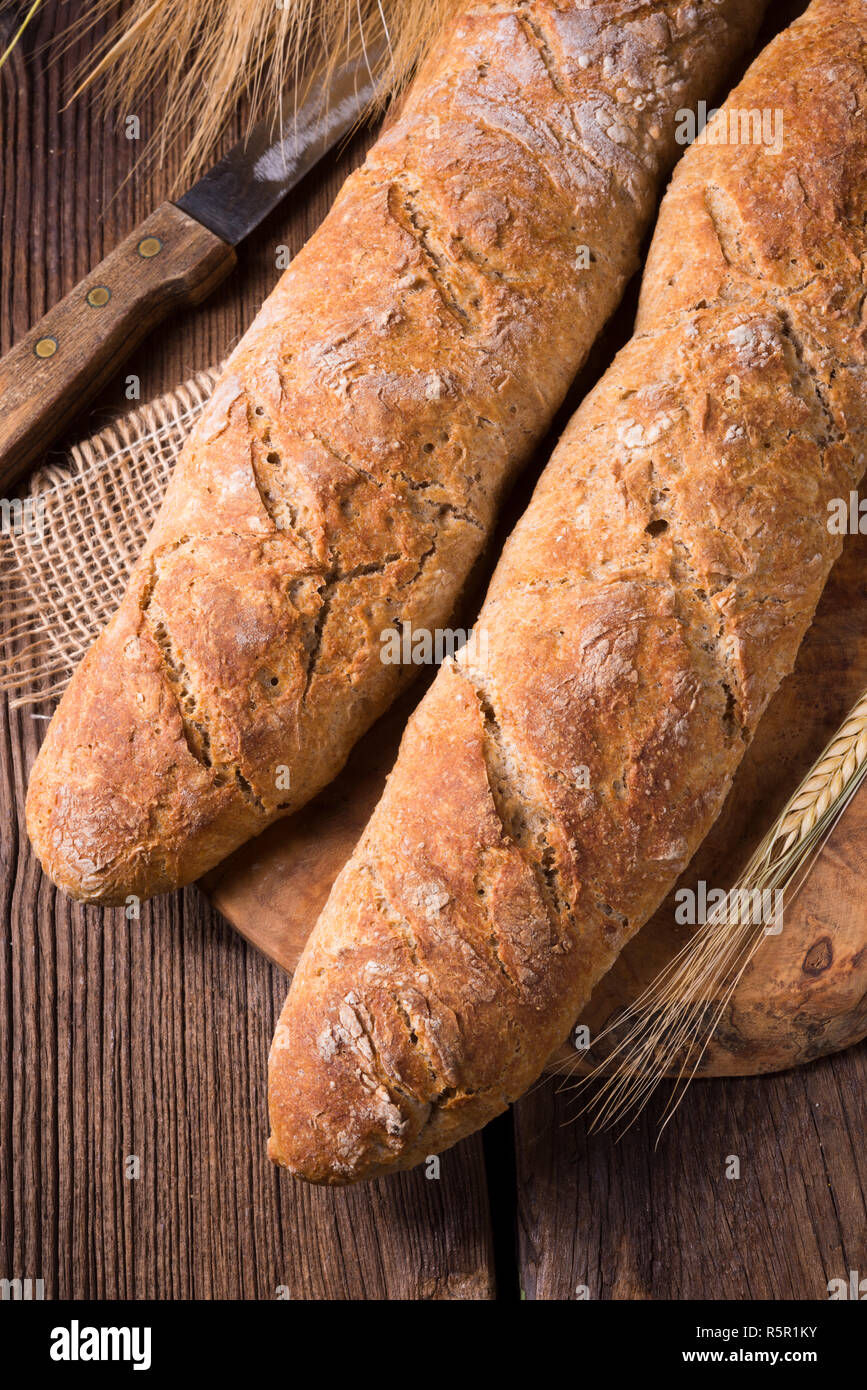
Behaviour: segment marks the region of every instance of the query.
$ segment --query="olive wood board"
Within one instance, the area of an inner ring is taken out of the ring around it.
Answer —
[[[860,870],[867,839],[867,784],[863,785],[835,827],[799,893],[786,906],[782,933],[766,936],[723,1011],[699,1068],[699,1075],[748,1075],[790,1068],[854,1044],[867,1035],[867,900]],[[678,886],[730,887],[751,851],[867,684],[867,536],[848,537],[792,671],[767,709],[716,824],[679,880]],[[314,802],[243,847],[200,882],[211,902],[247,940],[291,974],[336,876],[350,854],[382,790],[408,716],[422,693],[418,682],[355,748],[342,774]],[[675,924],[673,891],[597,986],[581,1017],[593,1038],[616,1019],[687,940],[692,928]],[[567,1040],[548,1063],[548,1069],[580,1074],[601,1059],[592,1050],[580,1055]]]

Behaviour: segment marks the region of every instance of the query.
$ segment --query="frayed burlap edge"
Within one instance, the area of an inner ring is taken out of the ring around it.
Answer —
[[[27,497],[4,505],[0,543],[0,691],[10,694],[10,708],[54,699],[62,693],[80,659],[118,607],[132,569],[158,511],[177,455],[215,386],[220,367],[201,372],[172,391],[144,405],[79,444],[59,464],[43,467],[32,479]]]

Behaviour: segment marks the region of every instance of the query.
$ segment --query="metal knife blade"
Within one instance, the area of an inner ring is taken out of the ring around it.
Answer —
[[[323,78],[313,81],[276,132],[271,119],[261,121],[176,202],[177,206],[231,245],[236,245],[252,232],[325,153],[352,130],[374,93],[375,83],[372,75],[384,49],[368,45],[366,52],[337,68],[327,86]]]

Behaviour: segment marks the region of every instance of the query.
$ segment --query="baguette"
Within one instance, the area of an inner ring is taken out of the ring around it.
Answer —
[[[530,1086],[625,943],[661,903],[717,815],[763,709],[794,659],[842,540],[828,531],[828,503],[858,485],[866,459],[864,268],[867,260],[867,57],[860,0],[815,0],[806,14],[763,52],[725,105],[726,119],[754,110],[784,113],[782,151],[755,144],[695,144],[680,163],[663,204],[645,272],[634,336],[573,417],[498,565],[477,624],[487,639],[487,660],[461,654],[444,665],[408,726],[387,788],[305,947],[275,1034],[270,1061],[271,1158],[313,1182],[344,1183],[412,1166],[482,1126]]]
[[[402,620],[429,631],[444,623],[488,535],[502,490],[538,442],[633,269],[661,174],[674,157],[676,111],[708,91],[751,37],[763,6],[754,0],[648,5],[629,0],[591,5],[535,2],[468,4],[429,60],[400,113],[344,187],[326,221],[290,266],[227,364],[227,371],[180,457],[164,505],[118,612],[80,666],[53,719],[30,780],[26,821],[35,850],[51,879],[73,896],[112,904],[189,883],[278,817],[298,809],[338,772],[354,742],[395,697],[412,669],[382,661],[381,633]]]

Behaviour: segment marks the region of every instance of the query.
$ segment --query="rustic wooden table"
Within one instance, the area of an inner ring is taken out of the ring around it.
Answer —
[[[867,1160],[863,1144],[867,1045],[785,1076],[696,1084],[656,1149],[653,1120],[644,1116],[618,1144],[610,1134],[590,1137],[571,1097],[547,1081],[484,1133],[444,1156],[439,1181],[420,1171],[346,1191],[311,1190],[276,1172],[266,1160],[266,1057],[286,978],[241,941],[194,888],[146,906],[139,921],[73,904],[44,880],[28,846],[23,821],[24,787],[45,724],[28,708],[10,713],[0,715],[0,1278],[43,1278],[48,1298],[273,1298],[279,1289],[296,1299],[827,1298],[827,1281],[867,1267]],[[55,40],[61,19],[76,7],[47,0],[20,50],[0,74],[0,198],[2,205],[0,347],[3,351],[170,191],[173,167],[145,169],[122,127],[85,101],[60,112],[63,88],[83,51],[80,45],[59,58]],[[275,280],[276,247],[299,249],[363,149],[363,138],[306,183],[242,251],[238,271],[201,310],[181,316],[119,370],[78,435],[126,405],[121,385],[129,371],[140,374],[144,400],[219,359],[230,348]],[[144,101],[136,112],[146,139],[154,109]],[[740,1179],[725,1177],[730,1154],[740,1158]],[[128,1178],[130,1154],[140,1157],[140,1176]]]

